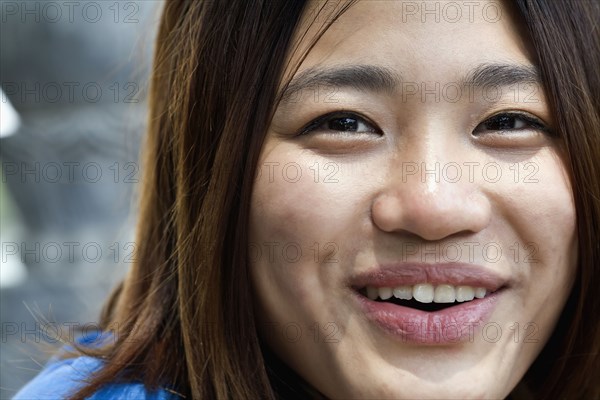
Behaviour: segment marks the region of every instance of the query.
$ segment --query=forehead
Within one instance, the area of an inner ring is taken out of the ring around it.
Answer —
[[[309,52],[294,75],[315,66],[332,66],[342,64],[368,64],[385,66],[394,69],[407,79],[425,81],[445,81],[454,79],[470,68],[479,64],[499,62],[504,63],[533,64],[531,52],[524,39],[523,28],[516,20],[514,13],[504,2],[487,0],[463,2],[439,0],[417,1],[385,0],[362,0],[351,5],[324,33]],[[291,79],[292,69],[318,33],[344,5],[336,2],[312,1],[308,5],[294,39],[298,51],[290,55],[286,76]]]

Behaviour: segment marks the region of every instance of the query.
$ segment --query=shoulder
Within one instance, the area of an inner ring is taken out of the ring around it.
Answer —
[[[95,371],[102,367],[102,361],[92,357],[83,356],[75,358],[51,361],[45,367],[39,374],[16,394],[13,400],[50,399],[66,398],[84,385],[86,380]],[[168,400],[178,397],[165,390],[150,391],[141,383],[116,383],[107,385],[88,398],[88,400],[121,399]]]

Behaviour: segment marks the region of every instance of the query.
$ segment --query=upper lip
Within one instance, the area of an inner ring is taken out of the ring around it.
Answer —
[[[479,265],[459,263],[430,264],[426,263],[398,263],[394,264],[379,265],[367,271],[354,275],[350,280],[350,285],[356,289],[361,289],[367,286],[380,287],[386,287],[411,286],[416,284],[427,283],[435,285],[439,284],[460,285],[485,288],[488,292],[493,292],[508,284],[508,280],[497,273]]]

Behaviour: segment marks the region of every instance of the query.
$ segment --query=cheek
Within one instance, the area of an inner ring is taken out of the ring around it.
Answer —
[[[339,281],[345,266],[351,265],[354,254],[352,249],[358,249],[369,220],[369,190],[364,178],[367,167],[360,171],[346,163],[328,162],[304,152],[287,151],[281,146],[275,151],[266,152],[259,164],[251,201],[249,243],[249,254],[252,278],[265,316],[276,320],[313,321],[321,315],[340,312],[329,308],[327,297],[340,289]]]
[[[270,156],[268,161],[263,161],[258,168],[262,169],[255,181],[251,204],[250,221],[250,242],[252,246],[261,248],[264,254],[266,245],[271,242],[277,243],[274,260],[285,263],[300,253],[299,265],[303,261],[318,264],[323,262],[327,255],[348,242],[348,233],[361,227],[368,221],[368,197],[361,171],[351,170],[341,163],[329,162],[325,163],[317,158],[306,155],[287,156],[287,152],[280,151],[277,158]],[[268,162],[270,171],[263,166]]]
[[[294,299],[297,303],[305,305],[312,292],[314,297],[318,295],[315,289],[319,284],[319,271],[314,259],[320,256],[319,251],[325,243],[335,240],[335,225],[331,217],[333,210],[330,189],[321,183],[315,183],[310,162],[303,162],[297,158],[286,157],[286,152],[280,152],[275,156],[271,156],[261,162],[258,167],[258,176],[255,181],[251,204],[249,244],[252,273],[255,284],[259,289],[259,298],[269,308],[286,308],[286,312],[292,311],[284,303],[286,299]]]
[[[513,266],[513,275],[519,277],[515,288],[516,294],[511,313],[521,316],[523,324],[532,322],[537,325],[542,343],[550,335],[571,291],[575,277],[578,253],[577,247],[576,216],[571,187],[567,174],[556,154],[547,150],[543,150],[530,162],[530,179],[525,181],[522,175],[519,183],[504,187],[497,203],[497,214],[507,238],[511,238],[510,243],[504,243],[507,255]]]
[[[529,249],[529,256],[532,261],[531,268],[531,273],[543,273],[549,277],[550,272],[555,272],[557,278],[573,275],[577,252],[576,239],[576,216],[571,187],[567,174],[556,154],[548,151],[542,153],[529,164],[531,178],[523,183],[514,186],[513,192],[506,196],[507,201],[502,210],[505,214],[505,220],[513,227],[521,242],[532,245]]]

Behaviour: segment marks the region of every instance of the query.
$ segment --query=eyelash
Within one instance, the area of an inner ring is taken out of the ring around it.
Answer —
[[[487,118],[476,126],[473,131],[473,135],[476,136],[479,127],[485,125],[483,124],[499,123],[501,118],[508,118],[523,122],[527,125],[524,127],[516,128],[489,130],[493,132],[498,132],[515,131],[532,129],[533,130],[540,131],[552,136],[554,133],[539,119],[530,114],[521,112],[509,111],[511,112],[502,112]]]
[[[333,121],[337,119],[347,118],[354,119],[360,122],[365,123],[374,129],[375,132],[370,133],[382,133],[380,129],[376,127],[376,124],[365,118],[353,112],[347,111],[337,111],[335,112],[329,113],[319,117],[312,121],[300,130],[299,135],[306,135],[320,129],[320,127],[329,122]],[[331,131],[331,129],[322,129],[324,130]],[[334,132],[339,132],[341,131],[332,131]],[[342,133],[346,133],[344,130]]]
[[[539,119],[527,113],[517,112],[512,111],[510,112],[504,112],[493,115],[487,118],[476,126],[472,135],[477,136],[481,131],[480,127],[496,123],[501,123],[501,118],[510,118],[508,119],[524,122],[527,126],[519,128],[500,129],[490,130],[490,132],[498,132],[517,131],[525,129],[531,129],[543,132],[550,135],[554,135],[545,124]],[[371,121],[353,112],[347,111],[338,111],[326,114],[317,118],[301,129],[299,135],[306,135],[318,130],[324,125],[333,121],[345,118],[353,119],[360,123],[366,124],[372,128],[372,131],[366,133],[373,133],[382,134],[382,131]],[[337,134],[347,134],[349,131],[338,131],[326,128],[323,131],[336,132],[340,132]],[[357,132],[356,134],[363,134],[366,132]]]

